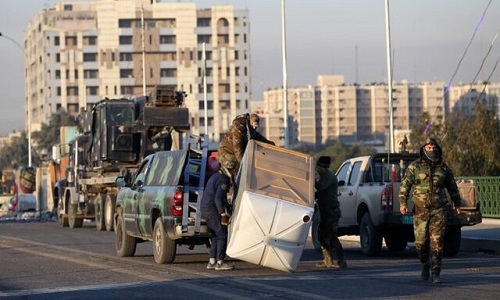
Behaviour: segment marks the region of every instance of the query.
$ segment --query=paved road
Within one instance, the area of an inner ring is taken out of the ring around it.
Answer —
[[[470,252],[483,252],[495,254],[500,255],[500,219],[483,218],[483,223],[468,227],[462,227],[462,234],[461,251]]]
[[[487,253],[476,253],[460,252],[457,257],[444,259],[443,284],[437,286],[419,279],[420,265],[412,248],[396,253],[384,250],[379,257],[365,257],[360,252],[359,243],[344,241],[349,268],[341,270],[316,269],[314,265],[321,259],[321,254],[313,250],[310,242],[305,250],[296,272],[288,273],[262,267],[236,260],[230,260],[238,266],[233,272],[206,271],[206,248],[192,253],[184,247],[185,252],[178,256],[173,264],[161,265],[154,263],[151,243],[140,243],[135,257],[119,258],[114,252],[114,235],[110,232],[97,232],[92,223],[85,223],[83,228],[73,230],[58,227],[56,223],[38,223],[8,222],[0,224],[0,298],[31,299],[162,299],[170,298],[181,299],[386,299],[498,299],[500,271],[500,256]]]

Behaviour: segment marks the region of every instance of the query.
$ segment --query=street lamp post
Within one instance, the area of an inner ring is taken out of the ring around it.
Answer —
[[[28,122],[27,120],[28,126],[28,166],[30,167],[32,166],[32,162],[31,133],[31,104],[29,92],[28,93],[26,100],[27,98],[28,117],[27,115]],[[22,52],[24,56],[24,48],[17,41],[10,37],[5,35],[1,32],[0,33],[0,37],[2,37],[14,43]],[[28,67],[28,75],[29,73],[29,65]],[[24,80],[29,80],[29,75],[27,79]],[[29,83],[28,81],[28,85],[29,87]]]

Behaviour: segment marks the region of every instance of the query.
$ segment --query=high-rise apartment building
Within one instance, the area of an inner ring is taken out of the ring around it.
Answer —
[[[250,92],[250,70],[249,19],[247,10],[236,10],[231,6],[216,6],[206,9],[198,9],[195,3],[169,2],[158,2],[154,0],[100,0],[93,2],[66,2],[56,3],[53,8],[43,10],[33,17],[26,30],[25,37],[26,102],[27,122],[31,122],[32,130],[38,130],[43,122],[47,122],[52,114],[61,108],[73,114],[77,113],[81,107],[105,98],[119,98],[148,94],[157,85],[163,84],[174,85],[187,93],[186,105],[189,109],[193,134],[202,134],[207,132],[213,141],[218,141],[236,115],[247,112],[249,108]],[[203,77],[204,69],[207,76],[206,111],[205,104]],[[205,45],[205,64],[203,58],[203,45]],[[208,126],[205,130],[205,114]]]
[[[374,144],[387,144],[390,129],[388,85],[384,84],[346,85],[343,76],[338,75],[322,76],[318,76],[317,86],[288,88],[289,126],[288,130],[291,132],[290,145],[299,144],[318,146],[335,141],[350,143],[362,141]],[[452,86],[448,93],[445,82],[424,82],[416,85],[405,82],[393,84],[393,127],[395,132],[404,133],[409,132],[412,126],[417,123],[423,111],[428,111],[432,122],[444,121],[447,115],[454,111],[467,114],[471,114],[474,103],[486,104],[500,116],[499,104],[500,84],[496,83]],[[281,112],[283,105],[283,89],[269,89],[264,94],[264,116],[271,116]],[[283,129],[283,119],[270,118],[266,126]],[[276,141],[278,145],[283,145],[275,133],[285,131],[270,131],[264,129],[269,139]],[[397,138],[402,138],[405,134],[398,134]],[[400,140],[396,140],[394,146],[398,145]],[[310,131],[316,132],[314,136]]]
[[[483,83],[467,84],[461,84],[449,87],[449,110],[453,112],[459,112],[467,115],[471,114],[476,103],[486,106],[497,112],[497,116],[500,117],[500,83],[491,83],[487,85]]]

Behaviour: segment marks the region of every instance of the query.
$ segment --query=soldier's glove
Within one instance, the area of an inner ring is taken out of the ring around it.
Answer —
[[[225,215],[221,215],[221,225],[226,226],[228,226],[229,222],[229,216],[228,216],[224,214]]]

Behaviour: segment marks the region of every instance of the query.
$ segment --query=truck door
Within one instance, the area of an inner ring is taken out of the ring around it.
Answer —
[[[338,199],[340,203],[340,207],[342,212],[342,217],[339,221],[339,225],[345,224],[348,225],[356,223],[356,192],[357,187],[356,182],[358,178],[361,166],[361,162],[354,162],[348,161],[341,166],[337,173],[337,178],[339,183],[338,190]]]
[[[124,220],[127,231],[137,234],[140,232],[140,226],[141,221],[139,218],[139,204],[143,194],[144,190],[144,186],[145,174],[147,169],[148,161],[144,161],[141,165],[136,174],[133,180],[131,187],[127,193],[126,198],[127,205],[124,206]]]

